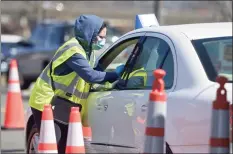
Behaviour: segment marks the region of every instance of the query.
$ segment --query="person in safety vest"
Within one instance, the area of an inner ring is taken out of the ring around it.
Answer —
[[[146,54],[145,53],[141,53],[134,66],[132,71],[129,75],[128,77],[127,86],[129,88],[141,88],[145,86],[146,86],[147,78],[147,73],[144,68],[145,68],[146,61],[149,59],[149,56]],[[121,82],[125,82],[126,78],[127,78],[127,74],[126,76],[122,75],[120,83]]]
[[[50,104],[52,99],[54,95],[59,96],[66,99],[71,101],[82,105],[81,116],[85,110],[85,105],[88,95],[90,88],[90,84],[94,83],[103,84],[107,82],[111,83],[117,80],[124,68],[117,68],[115,72],[104,72],[97,69],[93,69],[94,60],[90,60],[93,50],[99,50],[104,46],[107,29],[106,25],[103,19],[97,16],[93,15],[82,15],[76,19],[74,29],[75,37],[69,40],[62,45],[56,52],[52,60],[52,66],[50,62],[42,72],[38,78],[34,86],[29,100],[29,104],[31,108],[34,118],[37,129],[40,130],[41,118],[44,104]],[[55,129],[56,137],[58,145],[58,152],[64,154],[66,145],[68,126],[55,121]],[[67,95],[67,90],[71,87],[75,87],[72,95]],[[54,81],[53,88],[51,83],[52,79]]]

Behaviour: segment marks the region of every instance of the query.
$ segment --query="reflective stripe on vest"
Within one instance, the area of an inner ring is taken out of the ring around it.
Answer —
[[[79,89],[74,88],[76,84],[80,78],[77,74],[76,77],[72,80],[70,85],[68,86],[65,85],[57,82],[55,80],[54,83],[55,89],[59,89],[65,92],[71,93],[72,94],[81,99],[87,99],[89,92],[81,92],[77,90]],[[52,86],[51,81],[50,75],[49,77],[48,74],[50,71],[50,66],[52,61],[54,61],[61,56],[64,52],[73,47],[76,46],[80,47],[81,46],[77,43],[71,43],[67,45],[59,51],[54,56],[50,62],[44,70],[40,75],[39,77],[51,86]]]
[[[145,83],[143,83],[145,87],[147,80],[146,82],[147,78],[147,74],[144,68],[140,68],[140,69],[135,70],[129,74],[128,80],[130,79],[134,79],[132,78],[136,77],[134,78],[141,77],[143,78],[143,82]],[[127,80],[125,78],[121,80]],[[125,74],[121,75],[124,76],[124,75]],[[127,77],[126,75],[125,77]]]
[[[129,79],[134,80],[134,78],[142,77],[143,79],[143,86],[146,86],[147,78],[147,74],[144,69],[139,69],[141,70],[134,71],[131,76],[131,73]]]

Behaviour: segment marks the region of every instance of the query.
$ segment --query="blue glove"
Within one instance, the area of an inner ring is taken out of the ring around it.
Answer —
[[[119,65],[116,69],[115,71],[119,77],[121,74],[124,70],[125,65],[123,64],[121,65]]]

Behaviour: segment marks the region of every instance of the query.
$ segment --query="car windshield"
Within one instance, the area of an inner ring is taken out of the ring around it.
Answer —
[[[7,50],[11,47],[13,43],[1,43],[1,50],[2,52]]]
[[[208,77],[211,81],[216,81],[216,77],[222,75],[220,76],[224,76],[229,79],[227,80],[232,83],[232,36],[228,37],[214,38],[207,39],[193,40],[192,42],[196,51],[197,51],[199,57],[203,65]]]
[[[38,24],[33,31],[31,36],[29,40],[37,45],[42,46],[48,46],[50,45],[59,44],[61,40],[62,36],[62,27],[60,26],[55,26],[48,24]]]
[[[9,51],[10,48],[17,45],[16,43],[9,43],[1,42],[1,51],[4,55],[5,54]]]

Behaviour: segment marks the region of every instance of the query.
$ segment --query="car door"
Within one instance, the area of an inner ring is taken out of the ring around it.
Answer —
[[[147,112],[147,106],[149,95],[151,91],[154,79],[153,72],[155,69],[160,68],[165,70],[167,74],[164,79],[165,81],[165,88],[168,95],[174,88],[176,79],[175,72],[176,68],[175,63],[175,51],[174,47],[168,37],[164,35],[160,34],[155,34],[147,33],[142,49],[135,62],[131,67],[133,67],[132,71],[136,71],[143,66],[147,75],[147,80],[145,85],[144,85],[137,81],[136,82],[137,78],[129,78],[125,87],[121,87],[121,90],[112,93],[112,97],[111,101],[115,109],[118,114],[112,114],[111,117],[113,124],[113,134],[109,142],[110,145],[120,145],[121,147],[114,146],[115,151],[120,152],[141,152],[143,147],[144,141],[145,123]],[[121,106],[117,105],[121,103]],[[124,114],[121,114],[123,110]],[[108,110],[111,111],[111,109]]]
[[[147,115],[147,105],[149,98],[149,92],[150,94],[152,88],[153,82],[155,79],[153,75],[153,71],[156,69],[161,69],[165,70],[166,74],[164,78],[165,84],[165,89],[168,96],[174,89],[176,82],[176,62],[175,49],[173,45],[171,40],[169,38],[162,34],[154,33],[147,33],[146,36],[147,36],[147,40],[145,42],[143,46],[147,47],[149,51],[149,58],[145,60],[144,59],[145,63],[142,63],[147,74],[147,79],[146,86],[142,87],[140,87],[134,86],[132,93],[134,99],[136,103],[135,106],[136,111],[135,114],[135,118],[133,127],[137,130],[137,133],[135,133],[136,145],[140,150],[140,152],[143,148],[144,137],[146,117]],[[169,118],[171,117],[167,117],[166,120],[166,128],[170,127]],[[142,54],[147,54],[145,47],[141,54],[142,57],[144,55]],[[127,85],[128,88],[131,89],[130,85]],[[169,110],[170,112],[170,108],[167,108],[167,111]],[[138,95],[135,98],[134,95]],[[168,100],[167,102],[167,107],[168,107]],[[135,67],[139,67],[137,66],[135,65]],[[167,134],[167,129],[166,132]]]
[[[128,100],[124,98],[124,94],[116,89],[107,89],[102,86],[103,85],[93,84],[90,94],[88,98],[88,122],[92,130],[92,144],[108,144],[111,137],[114,133],[113,122],[119,122],[117,117],[121,118],[120,117],[125,114],[123,108],[124,110],[124,104]],[[106,53],[102,55],[98,62],[97,68],[102,70],[109,71],[115,71],[116,67],[122,64],[125,64],[129,57],[132,51],[140,38],[145,33],[136,33],[124,37],[115,42],[113,45],[108,48]],[[121,119],[123,124],[128,119]],[[117,96],[118,100],[114,98]],[[119,139],[123,137],[121,135]]]

